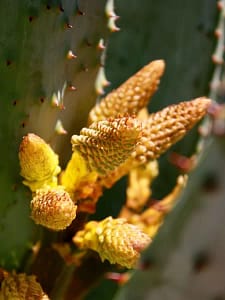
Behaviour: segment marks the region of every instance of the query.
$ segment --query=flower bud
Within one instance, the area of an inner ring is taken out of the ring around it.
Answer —
[[[110,119],[93,123],[89,128],[83,128],[80,133],[80,135],[73,135],[71,140],[72,142],[73,151],[79,151],[84,158],[90,170],[101,174],[105,174],[114,169],[124,162],[129,157],[133,151],[140,138],[142,128],[140,121],[133,117],[124,117],[120,118]]]
[[[31,216],[35,223],[40,224],[50,229],[55,230],[62,230],[69,226],[75,218],[76,214],[77,206],[73,202],[70,197],[69,193],[68,193],[60,186],[55,187],[45,187],[41,189],[37,190],[35,195],[31,202]]]
[[[41,187],[45,184],[53,186],[57,184],[57,178],[56,176],[60,171],[58,156],[46,142],[38,136],[34,134],[30,133],[24,137],[20,145],[19,153],[19,157],[21,169],[21,176],[23,176],[25,180],[22,182],[26,185],[33,191]]]
[[[133,225],[127,223],[125,219],[114,219],[111,217],[109,217],[100,222],[91,221],[86,224],[84,230],[79,231],[74,237],[73,240],[76,245],[81,248],[86,249],[88,248],[98,252],[102,260],[102,261],[107,260],[112,264],[118,264],[125,267],[130,268],[134,267],[140,255],[140,253],[151,241],[148,235],[142,232],[137,226]]]
[[[1,284],[0,296],[0,300],[25,300],[29,299],[36,300],[49,300],[49,298],[43,291],[41,286],[36,280],[35,276],[31,275],[27,275],[23,273],[19,274],[17,274],[13,272],[6,277]]]
[[[156,60],[151,62],[136,73],[132,76],[118,88],[110,93],[98,104],[96,104],[89,114],[89,125],[90,123],[106,119],[110,117],[117,117],[119,114],[123,116],[127,114],[131,115],[136,114],[144,107],[146,106],[149,100],[156,91],[160,82],[160,78],[164,72],[165,64],[163,60]]]

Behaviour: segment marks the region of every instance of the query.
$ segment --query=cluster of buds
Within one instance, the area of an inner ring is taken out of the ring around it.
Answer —
[[[61,230],[69,226],[76,216],[76,211],[77,207],[70,197],[69,193],[66,192],[62,186],[58,186],[58,180],[57,176],[61,170],[59,166],[58,156],[46,142],[35,134],[28,134],[23,139],[20,145],[19,154],[21,169],[21,175],[26,179],[22,182],[29,187],[33,193],[33,198],[31,202],[31,217],[35,222],[53,230]]]
[[[91,221],[86,224],[83,230],[78,231],[74,236],[73,241],[80,249],[91,249],[98,252],[101,259],[130,268],[134,266],[142,250],[148,245],[162,223],[164,217],[171,209],[184,181],[180,180],[171,197],[164,199],[160,202],[162,210],[157,209],[157,205],[143,211],[151,194],[150,185],[152,181],[158,174],[157,163],[156,159],[172,145],[179,140],[205,115],[212,100],[203,97],[173,105],[153,114],[143,113],[143,109],[147,106],[149,99],[157,89],[165,67],[164,61],[158,60],[147,65],[129,79],[117,89],[109,94],[89,112],[88,126],[82,129],[79,135],[73,135],[71,139],[73,153],[65,169],[61,172],[57,155],[49,145],[42,139],[34,134],[29,134],[24,137],[20,147],[19,156],[21,168],[21,174],[24,178],[23,183],[29,187],[33,193],[33,198],[31,202],[31,216],[35,222],[53,230],[62,230],[69,226],[80,211],[91,213],[95,211],[95,206],[105,187],[110,187],[124,175],[129,175],[129,187],[127,191],[127,201],[120,214],[122,218],[114,219],[109,217],[100,222]]]

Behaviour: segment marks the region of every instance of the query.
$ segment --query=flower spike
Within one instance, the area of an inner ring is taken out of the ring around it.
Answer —
[[[148,162],[157,158],[185,135],[207,112],[208,107],[211,103],[210,99],[203,97],[194,99],[195,100],[178,103],[178,104],[169,106],[158,112],[151,114],[147,120],[142,122],[143,126],[142,135],[138,144],[131,156],[124,163],[101,179],[101,184],[109,188],[124,175],[128,174],[131,169]]]
[[[141,162],[156,159],[170,147],[182,138],[206,113],[208,108],[211,103],[210,99],[204,97],[200,97],[193,100],[179,103],[178,104],[169,106],[158,112],[151,114],[147,120],[143,124],[143,133],[140,142],[139,147],[136,148],[132,154],[133,158]]]
[[[148,235],[142,232],[138,227],[134,225],[128,224],[126,220],[121,218],[115,219],[109,217],[100,222],[91,221],[86,224],[84,230],[78,231],[73,240],[76,245],[82,249],[91,249],[99,253],[102,261],[107,260],[112,264],[118,264],[125,267],[130,268],[134,267],[140,255],[140,252],[149,245],[150,241],[151,241]]]
[[[88,123],[90,124],[93,122],[102,120],[106,119],[110,117],[117,117],[120,113],[120,115],[124,115],[128,114],[130,115],[137,114],[139,110],[146,106],[150,98],[155,92],[157,90],[160,79],[163,73],[165,68],[165,64],[163,60],[155,60],[144,67],[134,75],[130,78],[118,88],[110,93],[98,104],[93,108],[89,114],[89,119]]]

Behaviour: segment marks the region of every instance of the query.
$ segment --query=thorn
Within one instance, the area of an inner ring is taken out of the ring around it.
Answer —
[[[107,79],[105,75],[105,72],[103,67],[100,67],[97,75],[95,84],[95,88],[97,95],[103,95],[104,93],[104,87],[108,86],[109,84],[110,86],[110,82]]]
[[[77,58],[77,56],[71,51],[73,50],[69,50],[67,54],[67,59],[71,60]]]
[[[218,0],[217,5],[218,10],[220,10],[220,11],[224,8],[223,1],[219,1]]]
[[[51,100],[51,103],[53,107],[59,107],[59,101],[56,94],[54,93]]]
[[[222,30],[219,28],[217,28],[214,33],[217,38],[220,38],[222,35]]]
[[[111,11],[107,13],[106,14],[108,18],[112,18],[116,17],[116,15],[114,11]]]
[[[29,16],[29,22],[32,22],[33,21],[35,17],[33,16]]]
[[[104,44],[104,39],[101,38],[99,41],[98,45],[97,46],[98,49],[100,50],[104,50],[106,48]]]
[[[62,4],[59,5],[59,10],[62,12],[64,12],[64,7],[63,9]]]
[[[218,57],[217,55],[213,54],[212,56],[212,60],[214,64],[218,65],[222,65],[224,61],[223,59]]]
[[[41,103],[44,103],[45,100],[44,97],[41,97],[40,100]]]
[[[108,28],[109,28],[111,32],[116,32],[120,31],[120,28],[115,24],[116,20],[120,17],[118,16],[114,16],[116,17],[110,17],[108,21]]]
[[[37,241],[36,243],[31,246],[31,249],[34,255],[37,255],[40,249],[41,245],[41,241]]]
[[[60,110],[65,110],[65,106],[62,102],[59,106]]]
[[[50,10],[51,8],[51,7],[48,3],[46,6],[47,10]]]
[[[130,279],[131,275],[131,274],[127,272],[125,273],[109,272],[107,272],[105,276],[106,279],[112,280],[119,284],[119,285],[123,285],[124,284]]]
[[[72,23],[71,25],[68,18],[66,17],[64,17],[63,24],[62,24],[65,29],[72,29],[73,27]]]
[[[16,106],[18,103],[18,101],[16,100],[13,101],[13,106]]]
[[[74,27],[70,24],[68,23],[67,22],[65,26],[67,27],[65,28],[71,29]]]
[[[85,14],[85,12],[81,11],[78,4],[78,0],[77,2],[76,7],[76,13],[77,15],[84,16]]]
[[[111,17],[115,17],[116,15],[114,11],[114,0],[108,0],[106,6],[105,5],[105,10],[106,16],[110,18]]]
[[[64,128],[62,124],[61,120],[57,120],[55,128],[55,132],[59,135],[63,135],[67,134],[67,132]]]
[[[67,86],[67,89],[70,91],[76,91],[78,89],[76,87],[71,84]]]
[[[85,14],[85,13],[78,9],[77,10],[77,15],[84,16]]]

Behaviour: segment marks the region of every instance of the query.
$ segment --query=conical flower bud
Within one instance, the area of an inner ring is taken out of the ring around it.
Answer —
[[[88,128],[83,128],[80,133],[81,134],[72,136],[72,141],[73,151],[79,151],[84,158],[90,170],[101,174],[105,174],[110,171],[111,171],[124,162],[131,154],[140,138],[141,128],[141,122],[132,117],[121,117],[123,118],[111,119],[94,123]]]
[[[125,219],[114,219],[111,217],[109,217],[100,222],[91,221],[86,224],[84,230],[78,232],[73,239],[74,243],[81,248],[85,249],[88,248],[98,252],[100,257],[101,257],[102,261],[107,260],[112,264],[118,264],[125,267],[130,268],[134,267],[140,255],[140,253],[151,241],[148,235],[142,232],[137,226],[133,225],[127,223]]]
[[[10,274],[5,278],[1,284],[0,296],[0,300],[26,300],[30,299],[35,300],[49,300],[49,298],[43,291],[41,286],[36,280],[35,276],[31,275],[29,276],[23,273],[19,274],[13,273],[11,274]]]
[[[76,217],[76,213],[77,207],[71,199],[69,195],[62,187],[58,186],[53,188],[51,187],[47,187],[37,190],[35,195],[31,202],[31,216],[35,223],[40,224],[50,229],[55,230],[62,230],[69,226]]]
[[[204,97],[200,97],[193,100],[179,103],[178,104],[169,106],[158,112],[151,114],[150,115],[146,122],[143,122],[143,133],[139,145],[132,154],[132,158],[133,157],[141,162],[156,159],[170,147],[182,138],[197,122],[201,120],[206,113],[211,101],[210,99]]]
[[[132,169],[140,165],[157,158],[179,140],[205,115],[212,100],[202,97],[193,100],[179,103],[178,104],[169,106],[158,112],[151,114],[146,121],[142,121],[143,127],[141,138],[137,146],[130,157],[121,165],[101,179],[101,184],[107,187],[111,187],[115,182],[125,175]]]
[[[134,75],[130,78],[118,88],[110,93],[98,104],[93,108],[89,114],[89,125],[93,122],[102,120],[106,119],[110,117],[117,117],[118,115],[135,114],[141,109],[146,106],[150,98],[155,92],[157,90],[160,78],[163,73],[165,68],[165,64],[163,60],[157,60],[150,63],[144,67]]]
[[[22,182],[26,185],[33,191],[41,187],[45,184],[53,186],[57,184],[57,178],[56,176],[60,171],[58,156],[46,142],[38,136],[34,134],[30,133],[24,137],[20,145],[19,153],[19,157],[21,169],[21,175],[26,179]]]

